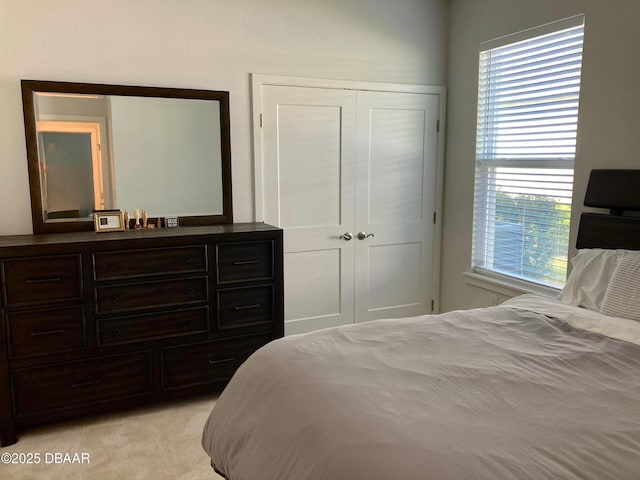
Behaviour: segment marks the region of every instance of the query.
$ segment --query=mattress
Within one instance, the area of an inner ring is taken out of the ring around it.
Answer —
[[[640,478],[640,345],[633,343],[634,325],[609,326],[617,319],[605,318],[582,321],[581,311],[549,300],[528,296],[502,306],[403,319],[381,320],[282,338],[261,348],[240,367],[218,400],[205,425],[202,443],[216,470],[231,480],[387,480],[391,479],[558,480],[635,480]],[[617,338],[601,333],[598,328],[621,334]]]

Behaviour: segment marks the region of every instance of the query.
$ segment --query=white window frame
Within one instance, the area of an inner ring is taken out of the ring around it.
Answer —
[[[466,274],[471,283],[476,284],[484,278],[490,284],[495,284],[501,287],[510,286],[516,291],[535,291],[546,293],[556,291],[561,285],[551,285],[537,279],[523,277],[493,270],[494,249],[489,245],[496,220],[489,220],[492,207],[495,213],[496,203],[494,197],[486,194],[488,185],[497,180],[489,167],[554,168],[573,171],[575,151],[570,158],[559,156],[548,160],[538,159],[527,160],[510,158],[482,158],[478,153],[485,140],[492,137],[487,134],[483,135],[480,129],[480,125],[488,126],[482,117],[481,102],[481,78],[479,78],[478,115],[474,217],[474,232],[472,262],[472,272]],[[571,17],[485,42],[480,45],[479,53],[513,44],[584,25],[584,14]],[[484,262],[475,262],[481,254]],[[489,128],[493,127],[494,123],[488,123]],[[484,180],[481,180],[482,175],[486,175]],[[483,234],[477,235],[478,230]]]

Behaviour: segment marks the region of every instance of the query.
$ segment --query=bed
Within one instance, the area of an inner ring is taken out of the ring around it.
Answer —
[[[640,255],[639,218],[628,215],[630,209],[640,210],[640,202],[637,198],[638,172],[593,171],[585,205],[611,209],[609,215],[583,213],[573,269],[559,299],[525,294],[500,306],[404,319],[381,320],[293,336],[274,341],[256,352],[240,368],[216,403],[204,427],[202,442],[215,470],[229,480],[451,479],[498,480],[508,479],[635,480],[640,478]]]

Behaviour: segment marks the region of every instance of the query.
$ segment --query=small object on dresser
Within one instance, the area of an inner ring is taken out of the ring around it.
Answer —
[[[125,210],[123,215],[124,225],[125,230],[130,228],[129,222],[130,220],[129,212],[126,210]]]
[[[122,212],[118,210],[99,210],[94,212],[94,227],[96,232],[103,232],[124,231],[125,229],[124,220]]]
[[[145,209],[142,209],[142,226],[143,228],[147,228],[148,224],[148,218],[147,213]]]
[[[137,209],[135,209],[134,212],[135,223],[134,228],[137,229],[141,229],[142,227],[141,223],[140,222],[140,211]]]
[[[165,217],[165,227],[168,228],[174,228],[179,226],[179,222],[178,217]]]

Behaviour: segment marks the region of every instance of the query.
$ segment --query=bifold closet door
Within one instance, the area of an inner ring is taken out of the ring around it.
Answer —
[[[328,89],[270,86],[262,86],[264,201],[265,222],[282,227],[284,232],[285,334],[291,334],[354,322],[354,248],[356,241],[345,234],[354,235],[356,97],[353,91]]]
[[[424,314],[431,310],[433,273],[434,217],[436,198],[436,185],[439,95],[358,91],[357,96],[356,201],[355,292],[355,321],[363,321],[381,318],[394,318]]]
[[[379,318],[392,318],[428,313],[432,297],[432,273],[436,185],[437,127],[440,95],[400,93],[263,85],[261,89],[263,196],[264,222],[284,228],[285,314],[285,333],[289,334]]]

